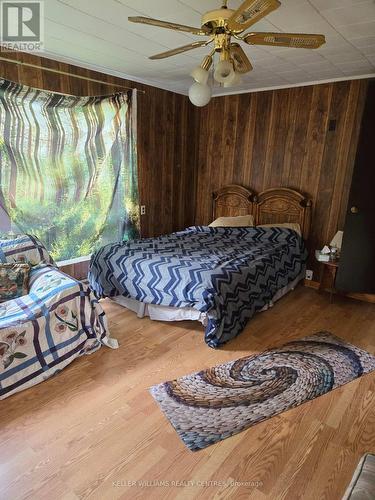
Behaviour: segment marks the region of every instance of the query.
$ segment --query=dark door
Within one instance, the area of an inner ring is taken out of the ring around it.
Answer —
[[[352,292],[375,293],[375,81],[371,81],[369,85],[362,122],[356,159],[347,212],[340,261],[336,281],[336,289]]]

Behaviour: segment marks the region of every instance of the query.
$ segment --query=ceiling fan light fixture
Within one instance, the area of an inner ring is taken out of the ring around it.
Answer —
[[[199,66],[197,66],[197,67],[193,69],[190,75],[196,82],[202,84],[202,85],[206,85],[208,81],[209,73],[208,71],[204,69]]]
[[[317,34],[273,32],[245,32],[253,25],[281,6],[280,0],[242,0],[237,9],[228,8],[228,0],[216,0],[222,7],[204,13],[201,22],[201,27],[195,27],[162,20],[139,16],[128,18],[130,22],[144,24],[207,37],[210,37],[202,41],[193,41],[189,44],[154,55],[148,59],[157,60],[174,56],[201,47],[205,47],[213,43],[213,48],[210,54],[204,58],[200,66],[194,68],[191,74],[195,81],[189,90],[190,101],[197,106],[205,106],[211,98],[212,90],[208,84],[210,69],[212,65],[214,54],[218,55],[220,60],[214,71],[214,80],[226,87],[231,87],[241,82],[241,76],[253,70],[252,65],[247,55],[239,43],[233,42],[233,38],[250,46],[260,45],[309,49],[317,49],[326,42],[324,34]]]
[[[214,75],[214,79],[219,83],[224,83],[231,80],[233,78],[235,71],[234,73],[233,64],[228,60],[221,60],[217,65],[215,69]]]
[[[203,60],[200,66],[198,66],[192,70],[191,74],[190,74],[195,81],[201,84],[206,85],[208,81],[209,75],[209,70],[211,66],[213,61],[212,56],[206,56]]]
[[[198,107],[202,107],[206,105],[210,102],[212,95],[212,90],[210,86],[206,84],[202,84],[195,81],[189,89],[189,98],[192,103],[193,104]]]
[[[237,72],[234,72],[232,78],[225,81],[223,85],[226,88],[236,86],[241,84],[242,80],[241,74]]]

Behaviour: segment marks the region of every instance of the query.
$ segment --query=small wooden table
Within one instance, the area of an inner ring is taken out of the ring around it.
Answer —
[[[330,294],[330,303],[333,299],[333,294],[336,293],[335,284],[336,277],[339,264],[339,259],[335,260],[325,262],[319,261],[320,267],[319,291],[328,291]]]
[[[319,283],[318,292],[326,291],[330,293],[330,302],[334,301],[333,300],[333,295],[336,293],[346,297],[371,303],[375,303],[375,294],[363,293],[354,293],[339,291],[335,288],[335,283],[338,267],[339,269],[339,259],[331,261],[325,262],[320,261],[316,258],[317,262],[320,264]]]

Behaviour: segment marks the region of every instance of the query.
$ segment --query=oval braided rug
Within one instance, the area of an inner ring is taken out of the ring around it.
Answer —
[[[189,450],[196,451],[242,431],[253,425],[322,395],[365,374],[375,370],[375,356],[340,339],[327,332],[319,332],[311,336],[303,338],[266,351],[260,354],[249,356],[154,386],[149,390]]]

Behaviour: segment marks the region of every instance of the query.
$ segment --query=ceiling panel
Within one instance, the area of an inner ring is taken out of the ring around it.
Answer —
[[[148,56],[184,45],[203,38],[186,33],[128,22],[128,16],[142,15],[199,27],[202,13],[220,6],[220,0],[45,0],[46,22],[46,56],[182,93],[186,93],[192,81],[189,75],[194,66],[198,65],[210,49],[205,47],[163,60],[151,61]],[[214,95],[219,95],[314,82],[375,75],[375,2],[371,0],[281,0],[281,7],[252,27],[251,31],[275,31],[324,33],[328,42],[318,50],[290,49],[281,47],[252,46],[244,45],[244,49],[252,62],[254,70],[246,75],[238,87],[227,90],[217,85],[214,90]],[[241,4],[241,0],[229,0],[229,7],[236,8]]]

